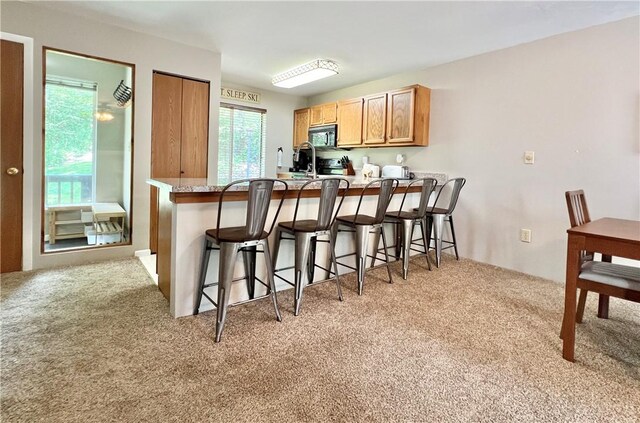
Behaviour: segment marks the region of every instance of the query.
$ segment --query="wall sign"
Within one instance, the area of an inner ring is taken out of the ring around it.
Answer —
[[[226,88],[222,87],[221,90],[221,98],[242,101],[253,103],[260,103],[260,94],[236,89]]]

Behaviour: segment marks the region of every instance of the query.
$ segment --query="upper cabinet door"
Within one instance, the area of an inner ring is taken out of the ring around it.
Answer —
[[[182,79],[159,73],[153,73],[152,125],[151,164],[151,178],[179,178],[181,165],[180,160],[181,153],[182,119]]]
[[[323,124],[332,124],[337,122],[337,103],[333,102],[335,103],[330,103],[322,105],[322,118]]]
[[[321,125],[323,124],[323,116],[322,112],[323,112],[322,106],[314,106],[310,108],[310,120],[309,124],[310,126]]]
[[[362,129],[363,107],[363,98],[358,98],[356,99],[342,101],[338,103],[338,132],[337,145],[343,146],[354,145],[362,145]]]
[[[406,143],[414,141],[414,124],[415,102],[415,87],[393,91],[388,93],[388,111],[387,142],[392,143]]]
[[[364,98],[363,136],[365,144],[381,144],[385,143],[387,107],[387,94],[379,94],[370,96]]]
[[[181,154],[180,158],[181,162],[181,177],[190,178],[206,178],[207,174],[209,114],[209,83],[191,80],[187,79],[183,79],[182,112],[182,131]]]
[[[308,135],[310,120],[310,109],[306,108],[304,109],[294,110],[294,133],[293,146],[296,147],[302,143],[308,140]]]

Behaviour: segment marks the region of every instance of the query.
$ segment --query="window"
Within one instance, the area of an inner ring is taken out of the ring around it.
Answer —
[[[45,91],[45,202],[46,206],[70,205],[94,202],[95,171],[96,121],[95,117],[97,110],[97,83],[60,79],[47,77]]]
[[[266,110],[226,104],[221,104],[220,111],[219,138],[218,183],[227,183],[240,179],[263,177],[265,169],[266,135]]]

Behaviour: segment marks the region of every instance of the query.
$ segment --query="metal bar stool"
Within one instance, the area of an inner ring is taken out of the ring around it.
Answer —
[[[454,248],[456,259],[459,260],[458,252],[453,221],[452,214],[456,206],[460,192],[466,182],[466,178],[454,178],[445,182],[437,194],[433,207],[427,211],[426,215],[429,243],[432,238],[435,242],[436,262],[436,267],[440,266],[442,250],[449,248]],[[442,193],[446,191],[447,186],[452,186],[448,204],[446,208],[438,207]],[[452,241],[443,241],[443,229],[445,219],[449,222],[452,237]],[[431,235],[431,225],[433,225],[433,237]],[[446,247],[443,247],[443,243],[448,244]]]
[[[396,230],[396,249],[401,251],[403,267],[402,273],[404,281],[407,279],[410,254],[410,251],[416,251],[426,255],[429,271],[431,267],[428,254],[428,242],[425,217],[427,212],[427,207],[429,199],[437,184],[436,180],[432,178],[424,178],[412,181],[406,188],[399,210],[386,213],[385,222],[391,223],[395,224]],[[408,193],[411,187],[421,183],[422,186],[419,203],[419,207],[410,211],[403,211],[403,207]],[[416,224],[420,226],[424,251],[411,248],[415,243],[413,239],[413,229]]]
[[[275,311],[277,320],[281,322],[281,317],[278,309],[272,264],[267,238],[272,231],[281,208],[288,188],[286,182],[275,179],[246,179],[233,182],[224,187],[220,194],[216,229],[208,229],[205,234],[204,251],[202,259],[197,300],[194,310],[194,315],[198,315],[203,295],[217,307],[216,333],[215,342],[219,342],[225,323],[232,282],[246,279],[248,284],[254,280],[259,282],[267,288],[267,294],[258,298],[253,298],[254,288],[248,289],[250,296],[249,300],[233,304],[238,305],[271,296]],[[222,209],[225,195],[233,187],[248,183],[248,196],[246,210],[245,226],[221,228]],[[238,252],[248,253],[249,257],[257,252],[264,253],[267,270],[268,284],[256,277],[251,265],[245,260],[245,277],[233,279],[233,272]],[[264,230],[270,206],[271,196],[277,183],[283,185],[282,196],[268,232]],[[212,250],[219,250],[219,278],[217,283],[205,284],[210,255]],[[216,302],[204,291],[207,287],[218,285],[218,293]],[[257,248],[262,247],[262,252]]]
[[[336,282],[339,300],[342,301],[342,295],[337,268],[337,264],[335,256],[335,245],[331,230],[349,187],[349,182],[342,178],[324,178],[320,181],[314,180],[305,183],[299,190],[294,213],[293,220],[279,223],[276,229],[275,238],[275,244],[273,250],[273,265],[275,276],[284,281],[295,288],[294,315],[299,315],[304,285],[302,276],[306,269],[307,285],[313,282],[314,268],[317,267],[327,272],[329,278],[333,273]],[[310,185],[317,185],[321,182],[320,197],[316,219],[297,220],[300,203],[304,190]],[[281,240],[293,240],[295,244],[295,265],[279,269],[276,267]],[[315,264],[315,253],[317,242],[329,243],[330,257],[334,271]],[[282,277],[278,273],[278,272],[294,268],[294,283]],[[327,236],[329,240],[319,240],[318,236]],[[292,238],[282,236],[286,234],[293,236]]]
[[[338,216],[333,229],[334,244],[338,232],[355,232],[356,244],[356,252],[336,257],[341,258],[356,254],[356,268],[342,263],[338,264],[351,269],[357,271],[358,285],[358,294],[362,295],[364,281],[366,268],[366,257],[372,258],[374,264],[378,251],[378,245],[375,246],[374,252],[375,256],[367,255],[369,234],[370,232],[376,234],[376,241],[380,235],[383,241],[383,246],[387,271],[389,278],[389,283],[393,283],[391,272],[389,268],[389,259],[387,251],[387,244],[385,235],[382,229],[383,223],[388,206],[399,183],[398,179],[388,178],[371,181],[362,190],[355,215]],[[360,214],[360,210],[363,198],[367,192],[366,191],[379,186],[379,192],[375,216]],[[350,230],[339,230],[340,226],[350,228]]]

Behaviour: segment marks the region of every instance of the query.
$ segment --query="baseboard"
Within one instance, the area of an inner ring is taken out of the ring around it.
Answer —
[[[151,250],[149,249],[146,249],[142,250],[138,250],[134,252],[134,254],[136,257],[140,257],[147,256],[151,255]]]

